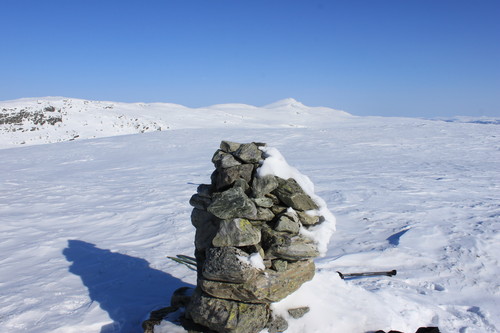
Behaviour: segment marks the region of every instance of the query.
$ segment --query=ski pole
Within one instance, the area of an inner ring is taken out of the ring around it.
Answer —
[[[361,277],[378,276],[393,276],[397,274],[397,270],[390,270],[392,271],[373,272],[353,273],[342,273],[338,270],[337,272],[341,278],[342,279],[357,277]]]

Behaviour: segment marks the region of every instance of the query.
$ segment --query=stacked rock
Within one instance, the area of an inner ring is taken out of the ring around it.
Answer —
[[[270,303],[279,301],[295,291],[305,282],[313,278],[316,269],[311,259],[320,255],[315,241],[302,235],[301,230],[322,222],[323,218],[317,212],[319,207],[293,178],[283,179],[272,175],[258,176],[256,171],[267,156],[261,149],[266,144],[258,143],[241,144],[227,141],[223,141],[211,160],[216,168],[211,177],[211,184],[201,184],[189,202],[194,208],[190,219],[196,229],[195,242],[198,276],[197,287],[186,309],[186,317],[194,322],[217,332],[232,333],[247,333],[258,332],[267,326],[270,332],[279,332],[286,329],[286,322],[270,313]],[[294,312],[306,312],[303,308]]]

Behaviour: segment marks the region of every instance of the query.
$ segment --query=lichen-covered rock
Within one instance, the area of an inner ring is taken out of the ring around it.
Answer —
[[[241,178],[247,182],[251,181],[254,166],[250,164],[243,164],[222,169],[218,169],[213,173],[212,177],[212,181],[217,191],[224,190],[233,185],[236,180]]]
[[[304,226],[308,226],[315,225],[321,222],[322,217],[317,215],[313,215],[306,212],[300,211],[298,211],[296,212],[300,221]]]
[[[242,161],[246,163],[254,164],[259,162],[262,158],[262,152],[255,143],[249,143],[247,144],[243,144],[232,154],[236,157]]]
[[[278,182],[275,176],[269,175],[265,175],[267,176],[259,177],[254,177],[252,184],[252,188],[254,197],[259,198],[259,197],[263,197],[268,194],[275,190],[278,186]]]
[[[225,152],[227,153],[231,153],[237,151],[240,147],[241,145],[242,144],[229,141],[222,141],[220,145],[220,149]]]
[[[243,191],[243,192],[247,193],[248,189],[249,189],[249,185],[247,181],[241,178],[238,179],[234,181],[233,187],[238,187],[242,189]]]
[[[300,229],[300,224],[297,219],[295,219],[288,214],[284,214],[279,217],[279,218],[274,228],[277,231],[283,232],[287,232],[293,234],[298,234]]]
[[[281,232],[273,230],[267,226],[263,226],[261,230],[263,240],[262,245],[266,254],[266,258],[279,258],[293,261],[312,258],[319,256],[319,252],[316,243],[312,240],[299,235],[295,235],[285,232]]]
[[[262,221],[272,221],[275,217],[275,216],[270,209],[267,208],[257,207],[257,214],[255,218],[255,220]]]
[[[300,210],[304,211],[309,210],[315,210],[319,208],[316,203],[312,200],[310,196],[306,194],[297,181],[292,178],[286,180],[281,178],[277,178],[278,186],[273,192],[282,202],[296,210]]]
[[[272,260],[271,268],[275,270],[275,271],[280,272],[286,271],[288,267],[288,263],[286,260],[274,259],[276,260]]]
[[[288,324],[286,320],[283,317],[279,316],[271,316],[267,326],[268,330],[269,333],[278,333],[285,332],[288,328]]]
[[[263,329],[268,321],[269,315],[269,309],[267,304],[252,304],[211,297],[203,293],[201,290],[197,289],[193,295],[187,309],[187,314],[194,322],[202,325],[221,333],[258,333]]]
[[[272,199],[267,197],[258,197],[251,200],[257,205],[255,206],[266,208],[271,208],[273,205],[274,204]]]
[[[241,162],[237,161],[232,155],[221,150],[217,150],[212,159],[212,161],[217,169],[227,168],[236,166],[241,165]]]
[[[212,241],[212,245],[216,247],[223,247],[227,246],[240,247],[248,246],[258,244],[261,240],[261,234],[260,230],[252,225],[252,223],[245,219],[241,218],[237,218],[229,220],[223,220],[219,222],[219,228],[215,236]]]
[[[257,208],[253,202],[245,193],[243,189],[239,187],[235,187],[213,196],[212,203],[208,206],[207,210],[214,215],[221,219],[229,219],[238,217],[251,219],[256,217],[257,213]]]
[[[301,318],[302,317],[311,310],[310,309],[310,308],[306,306],[304,307],[295,308],[291,309],[287,310],[287,311],[290,315],[292,317],[295,319]]]
[[[211,248],[207,250],[206,256],[207,258],[204,263],[202,273],[205,279],[217,281],[237,283],[243,283],[254,277],[259,271],[259,270],[248,263],[248,260],[241,260],[248,258],[249,255],[240,249],[233,247],[222,247],[220,248]]]
[[[276,302],[281,300],[295,291],[305,282],[310,280],[314,277],[315,269],[313,260],[304,260],[291,263],[289,263],[287,269],[279,272],[274,270],[267,269],[246,282],[241,284],[203,280],[198,281],[200,287],[207,293],[212,296],[220,298],[252,303],[265,303]]]

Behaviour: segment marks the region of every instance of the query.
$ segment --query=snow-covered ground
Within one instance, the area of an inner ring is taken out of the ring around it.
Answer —
[[[278,311],[288,305],[310,305],[311,311],[299,320],[291,319],[287,333],[362,332],[392,329],[412,333],[420,326],[439,326],[442,332],[478,333],[499,331],[500,271],[499,265],[500,241],[500,133],[497,120],[485,122],[446,121],[399,118],[355,117],[326,108],[314,109],[288,101],[278,103],[278,107],[257,108],[235,104],[179,111],[176,123],[165,115],[162,121],[176,125],[165,131],[40,145],[22,146],[0,150],[0,332],[141,332],[140,324],[150,311],[168,305],[171,293],[178,287],[195,284],[195,273],[169,260],[165,256],[193,253],[194,229],[191,225],[189,199],[199,183],[208,183],[213,167],[210,160],[221,140],[266,142],[280,151],[288,162],[314,181],[316,193],[324,199],[337,220],[337,230],[330,243],[326,256],[317,260],[317,275],[295,294],[274,306]],[[336,272],[380,271],[398,269],[397,276],[341,280]],[[12,137],[0,136],[2,147],[13,147]],[[169,332],[185,332],[166,322],[162,328]],[[103,133],[119,134],[106,127]],[[93,124],[94,115],[86,121]]]

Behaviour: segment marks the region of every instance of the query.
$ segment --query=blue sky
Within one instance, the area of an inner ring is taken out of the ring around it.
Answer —
[[[129,102],[171,102],[193,107],[236,102],[261,106],[290,96],[308,105],[333,107],[358,115],[409,116],[433,117],[461,115],[482,116],[500,116],[500,0],[364,0],[325,1],[303,0],[136,0],[0,0],[0,100],[28,97],[57,96]]]

